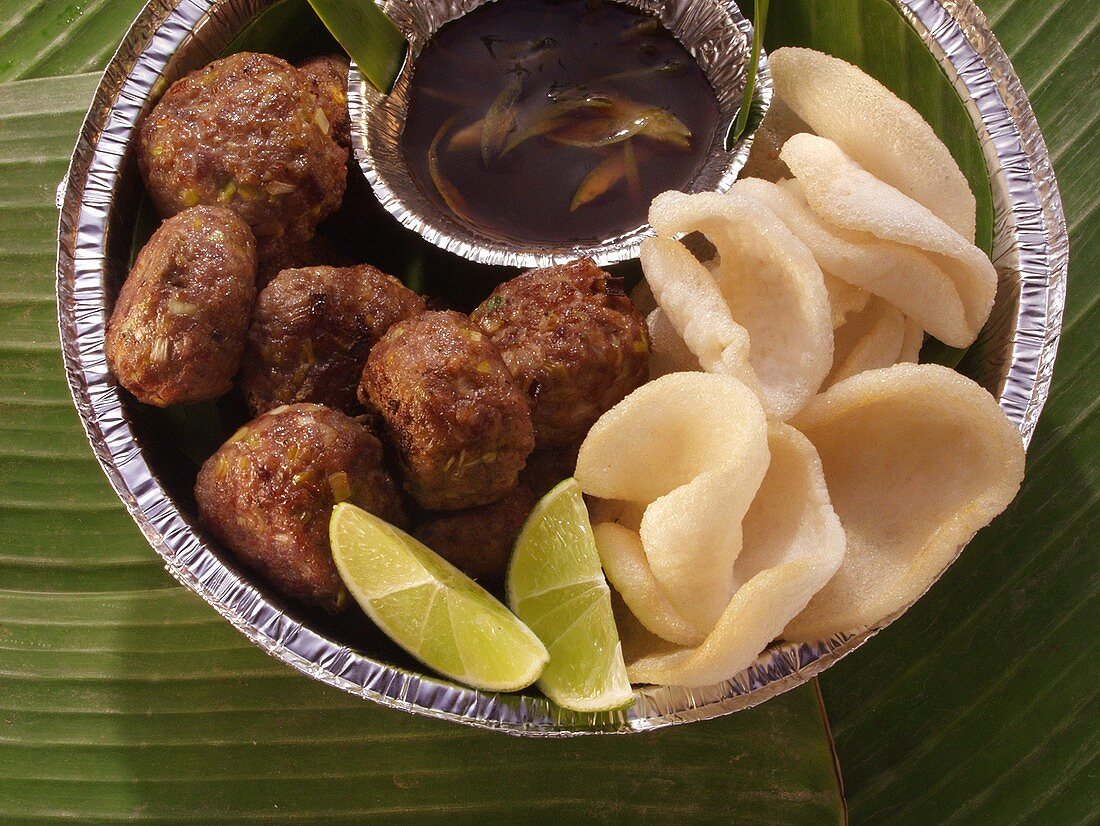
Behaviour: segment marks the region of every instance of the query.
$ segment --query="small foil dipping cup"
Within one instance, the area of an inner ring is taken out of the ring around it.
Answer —
[[[588,256],[601,266],[637,257],[641,241],[652,232],[646,222],[624,233],[589,243],[570,245],[505,241],[481,232],[456,216],[437,200],[426,196],[411,175],[402,144],[416,60],[436,32],[444,25],[493,0],[387,0],[382,7],[410,42],[405,62],[390,94],[379,93],[353,64],[348,86],[354,156],[379,201],[400,223],[442,249],[483,264],[537,268]],[[752,131],[747,129],[730,151],[725,148],[726,135],[741,109],[752,42],[752,29],[732,0],[617,0],[654,16],[689,51],[710,83],[718,103],[718,123],[701,165],[685,192],[726,191],[736,179],[751,150]],[[772,87],[766,56],[761,56],[753,98],[758,123],[770,104]]]

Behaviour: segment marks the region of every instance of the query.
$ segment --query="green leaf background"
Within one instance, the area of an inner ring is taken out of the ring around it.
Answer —
[[[56,334],[53,279],[56,214],[52,199],[101,68],[141,4],[135,0],[0,1],[0,822],[164,822],[186,817],[210,822],[360,820],[374,814],[406,820],[563,820],[794,823],[896,823],[1077,823],[1098,818],[1097,590],[1100,434],[1096,419],[1100,268],[1100,141],[1097,137],[1100,11],[1091,0],[979,0],[1029,91],[1058,173],[1071,231],[1072,257],[1064,335],[1051,397],[1029,454],[1027,479],[1017,501],[907,615],[814,683],[732,717],[639,736],[532,742],[481,732],[383,709],[307,679],[252,647],[197,597],[176,585],[125,514],[89,452],[65,386]],[[781,36],[783,9],[808,0],[775,0],[768,40]]]

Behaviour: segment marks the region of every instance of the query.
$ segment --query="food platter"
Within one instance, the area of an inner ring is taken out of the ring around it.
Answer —
[[[69,382],[90,441],[113,486],[172,575],[199,594],[250,639],[272,655],[316,679],[392,707],[511,733],[556,736],[594,732],[630,732],[704,719],[747,708],[807,680],[866,641],[874,632],[830,638],[813,645],[772,646],[746,671],[733,680],[703,689],[648,687],[637,690],[635,705],[625,711],[589,714],[564,711],[538,696],[482,693],[391,664],[388,654],[372,658],[353,648],[349,639],[265,594],[207,539],[152,454],[157,452],[107,374],[103,352],[106,309],[129,265],[131,229],[139,210],[140,185],[131,147],[135,124],[168,82],[219,55],[241,30],[272,4],[264,2],[188,2],[152,2],[142,12],[105,74],[82,131],[67,179],[59,191],[58,299],[61,333]],[[1021,86],[977,7],[967,1],[944,6],[932,0],[897,0],[898,6],[950,78],[972,114],[992,183],[995,214],[993,256],[1001,281],[996,307],[968,372],[994,394],[1027,443],[1034,429],[1048,391],[1061,321],[1068,245],[1058,192],[1044,144]]]

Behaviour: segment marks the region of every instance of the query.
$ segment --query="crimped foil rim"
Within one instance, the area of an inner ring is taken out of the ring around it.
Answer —
[[[117,388],[107,373],[103,349],[106,277],[126,263],[107,259],[108,230],[126,160],[126,147],[145,101],[165,86],[161,78],[177,49],[194,38],[224,45],[233,35],[226,18],[251,20],[274,0],[152,0],[138,17],[107,70],[84,123],[65,182],[59,190],[60,211],[57,280],[59,324],[68,383],[94,451],[114,489],[171,574],[202,597],[264,651],[316,679],[389,707],[513,734],[554,737],[590,733],[628,733],[710,718],[747,708],[802,683],[858,647],[879,630],[834,637],[814,645],[782,645],[767,649],[752,667],[730,681],[703,689],[644,687],[636,691],[636,705],[623,712],[584,714],[565,711],[536,696],[486,694],[384,664],[329,640],[281,610],[217,556],[201,531],[164,491],[142,456]],[[997,391],[999,402],[1028,443],[1049,391],[1064,306],[1069,237],[1047,150],[1021,84],[979,9],[969,0],[895,0],[966,99],[985,149],[996,201],[995,259],[1003,275],[1019,277],[1018,305],[1014,294],[1001,307],[1013,330],[1006,345],[1009,366]],[[212,47],[205,59],[216,57],[219,47]]]
[[[410,46],[402,69],[389,95],[378,93],[353,62],[349,79],[348,104],[352,126],[352,154],[382,206],[405,227],[443,249],[479,263],[526,268],[548,266],[587,256],[602,266],[637,257],[642,240],[653,232],[647,223],[599,243],[564,247],[550,244],[526,246],[487,238],[453,219],[447,211],[423,195],[413,181],[404,160],[400,138],[408,102],[412,64],[428,39],[444,24],[491,0],[383,0],[382,6],[409,40]],[[699,61],[719,96],[719,118],[711,148],[689,191],[725,191],[733,184],[747,160],[752,143],[752,131],[741,137],[731,151],[724,148],[724,138],[736,117],[743,92],[753,29],[733,0],[619,0],[658,16]],[[772,100],[772,83],[766,55],[761,55],[753,100],[763,115]],[[713,29],[720,25],[724,31],[736,30],[738,37],[725,42]]]

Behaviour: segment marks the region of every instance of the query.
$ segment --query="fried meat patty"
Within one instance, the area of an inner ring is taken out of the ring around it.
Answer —
[[[115,378],[140,401],[158,406],[213,399],[227,392],[240,365],[255,290],[256,254],[254,237],[245,222],[226,208],[201,206],[189,209],[163,222],[141,250],[115,304],[106,332],[105,346],[108,365]]]
[[[140,128],[138,158],[145,185],[162,216],[170,216],[197,204],[226,206],[240,214],[256,234],[261,259],[270,246],[309,240],[319,222],[338,208],[345,190],[348,150],[335,141],[323,99],[312,80],[282,59],[271,55],[243,52],[213,62],[173,83]]]
[[[393,326],[371,350],[360,384],[360,400],[374,407],[385,421],[386,432],[399,453],[406,490],[426,509],[455,510],[494,502],[511,490],[535,442],[526,398],[516,386],[499,353],[484,334],[477,330],[465,315],[452,311],[426,312]]]
[[[566,264],[528,271],[502,284],[470,315],[473,322],[493,341],[518,384],[530,401],[538,448],[557,447],[581,440],[598,417],[645,381],[648,373],[649,340],[646,325],[623,290],[622,281],[594,265],[590,259],[581,259]]]
[[[361,423],[336,411],[315,404],[297,404],[272,410],[241,427],[202,467],[194,490],[203,525],[246,566],[257,570],[283,596],[317,606],[334,613],[345,606],[347,595],[332,558],[327,530],[332,509],[337,502],[348,501],[392,523],[404,523],[398,488],[383,466],[382,445]]]
[[[425,300],[404,286],[400,281],[367,264],[343,268],[321,266],[281,271],[260,293],[254,306],[239,383],[254,415],[287,403],[316,402],[350,414],[360,411],[356,390],[370,349],[393,324],[424,311]]]

